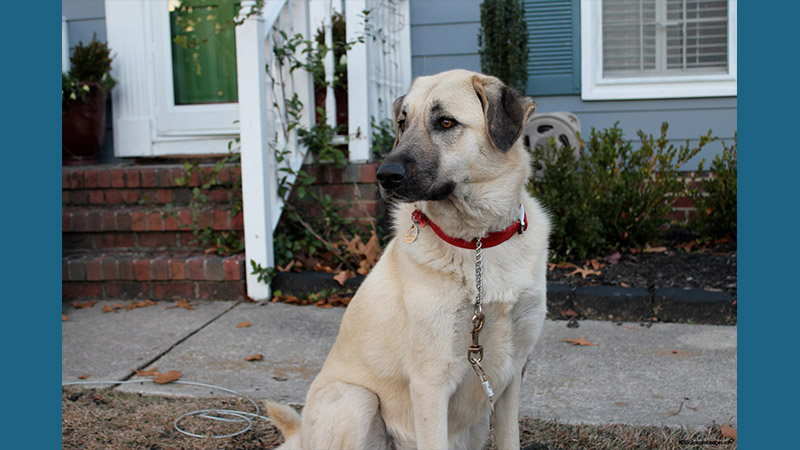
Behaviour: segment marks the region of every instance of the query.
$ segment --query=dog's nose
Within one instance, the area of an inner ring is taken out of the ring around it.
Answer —
[[[394,189],[401,185],[405,178],[405,170],[402,164],[394,163],[388,163],[380,166],[376,173],[376,177],[383,188],[389,190]]]

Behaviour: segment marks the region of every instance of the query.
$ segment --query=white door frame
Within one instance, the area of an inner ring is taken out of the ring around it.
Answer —
[[[119,82],[112,92],[112,102],[114,122],[114,141],[115,156],[122,157],[227,153],[230,142],[239,135],[237,103],[209,105],[174,105],[168,0],[161,0],[141,2],[105,0],[107,38],[113,55],[112,74]]]

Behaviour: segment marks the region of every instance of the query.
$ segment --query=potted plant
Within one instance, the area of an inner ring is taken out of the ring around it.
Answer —
[[[84,46],[82,42],[77,45],[70,59],[71,68],[68,74],[62,73],[62,164],[89,164],[97,162],[97,153],[103,143],[105,131],[105,112],[106,96],[117,82],[110,74],[112,60],[108,46],[104,43],[97,41],[95,36],[89,45]]]

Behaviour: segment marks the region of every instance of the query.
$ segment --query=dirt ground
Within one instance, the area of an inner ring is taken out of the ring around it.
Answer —
[[[689,242],[669,242],[642,249],[609,255],[586,261],[573,261],[565,264],[551,265],[547,280],[569,284],[573,286],[608,285],[645,288],[653,290],[663,287],[675,287],[726,291],[735,301],[737,294],[737,257],[736,242],[729,241],[702,245]],[[580,271],[576,273],[576,269],[587,269],[585,279]]]
[[[241,398],[211,398],[195,399],[152,396],[103,390],[71,389],[66,387],[62,392],[62,449],[67,450],[97,450],[104,449],[127,450],[208,450],[213,449],[236,450],[272,450],[283,442],[282,436],[267,420],[253,419],[252,429],[236,436],[219,439],[193,437],[182,434],[174,428],[175,419],[191,411],[210,409],[228,409],[253,412],[252,404]],[[529,450],[638,450],[704,448],[723,450],[736,450],[735,431],[723,424],[700,430],[650,427],[634,427],[617,424],[599,426],[571,425],[526,418],[520,421],[521,443],[523,448]],[[179,426],[185,431],[200,435],[219,435],[232,434],[244,428],[246,424],[207,420],[196,416],[179,421]],[[484,450],[495,450],[494,442],[490,439]]]

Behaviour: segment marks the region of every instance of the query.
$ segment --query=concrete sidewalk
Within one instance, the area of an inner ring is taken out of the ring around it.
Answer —
[[[158,366],[158,371],[181,370],[181,380],[209,384],[234,390],[256,399],[272,399],[295,404],[304,404],[306,390],[320,369],[336,335],[344,308],[323,309],[311,306],[218,302],[197,302],[193,311],[164,304],[114,312],[102,312],[103,306],[130,302],[98,302],[91,308],[77,309],[64,302],[63,311],[70,319],[62,322],[62,382],[80,381],[77,376],[90,375],[86,381],[135,380],[130,369],[146,369]],[[528,367],[521,392],[520,415],[571,423],[706,427],[712,424],[737,424],[737,327],[656,323],[649,328],[633,323],[582,321],[577,329],[567,328],[565,321],[547,321],[532,362]],[[207,388],[173,384],[123,384],[116,389],[146,393],[183,396],[227,395]],[[578,338],[583,335],[596,346],[573,346],[561,340]],[[261,361],[244,361],[246,355],[263,354]],[[252,327],[236,328],[243,321],[251,322]]]

